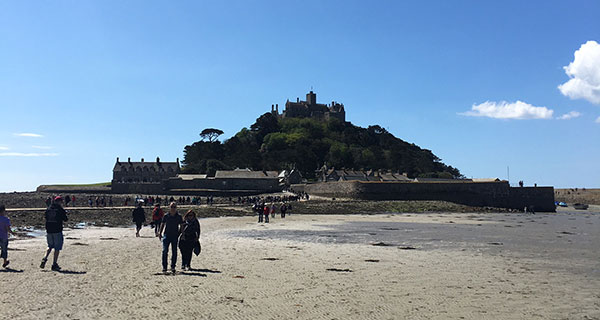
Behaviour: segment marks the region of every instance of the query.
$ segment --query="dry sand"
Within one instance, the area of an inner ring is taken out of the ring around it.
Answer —
[[[573,319],[600,319],[600,214],[560,212],[531,216],[512,214],[428,214],[327,216],[311,215],[292,215],[285,219],[275,218],[271,224],[257,224],[254,217],[234,217],[202,219],[202,253],[192,261],[193,271],[169,275],[162,274],[160,258],[161,246],[149,228],[142,229],[143,238],[136,238],[132,228],[95,228],[67,230],[65,247],[60,262],[66,272],[60,273],[38,268],[45,245],[45,238],[11,241],[9,255],[12,269],[0,273],[0,318],[13,319],[193,319]]]

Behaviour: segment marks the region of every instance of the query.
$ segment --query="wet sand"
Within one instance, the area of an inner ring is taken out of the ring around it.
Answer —
[[[12,269],[0,272],[2,298],[0,304],[3,317],[17,319],[61,318],[72,319],[140,319],[150,317],[224,319],[551,319],[600,319],[600,213],[563,211],[558,213],[529,215],[520,214],[434,213],[382,215],[292,215],[284,219],[276,218],[269,224],[257,224],[255,217],[202,218],[202,253],[192,261],[193,270],[170,275],[162,274],[160,259],[161,245],[148,227],[142,231],[143,238],[136,238],[132,228],[92,228],[67,230],[65,248],[60,261],[65,273],[39,269],[39,262],[45,247],[45,238],[11,241],[9,255]]]

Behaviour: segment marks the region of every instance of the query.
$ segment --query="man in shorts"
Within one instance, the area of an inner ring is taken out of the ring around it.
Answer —
[[[44,268],[48,259],[49,254],[54,250],[53,263],[51,269],[54,271],[58,271],[61,269],[58,263],[59,254],[63,247],[64,238],[63,237],[63,222],[68,220],[66,213],[62,206],[63,201],[61,197],[57,196],[45,213],[46,226],[48,249],[47,247],[46,253],[40,265],[40,268]]]
[[[139,200],[137,204],[137,207],[133,210],[132,217],[133,222],[136,224],[136,237],[140,237],[139,233],[142,227],[142,226],[146,219],[145,214],[145,212],[142,206],[144,202],[143,200]]]

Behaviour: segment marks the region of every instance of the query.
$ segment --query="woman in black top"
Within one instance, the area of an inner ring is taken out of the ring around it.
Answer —
[[[197,246],[199,250],[200,225],[195,213],[193,210],[189,210],[184,217],[184,221],[181,235],[179,241],[179,246],[182,256],[182,269],[187,270],[191,270],[191,265],[192,253]]]

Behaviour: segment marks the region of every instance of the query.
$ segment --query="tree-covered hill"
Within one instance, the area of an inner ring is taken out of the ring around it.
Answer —
[[[421,148],[395,137],[380,126],[359,127],[334,119],[323,121],[306,118],[287,118],[281,119],[270,113],[266,113],[261,116],[249,128],[244,128],[235,135],[223,142],[216,140],[214,134],[223,133],[217,129],[204,129],[201,135],[203,139],[184,148],[183,171],[187,173],[212,173],[217,170],[247,167],[256,170],[278,170],[296,168],[307,178],[315,178],[315,172],[325,164],[330,168],[359,170],[380,169],[407,173],[409,177],[430,177],[457,178],[462,176],[458,169],[446,165],[429,150]]]

